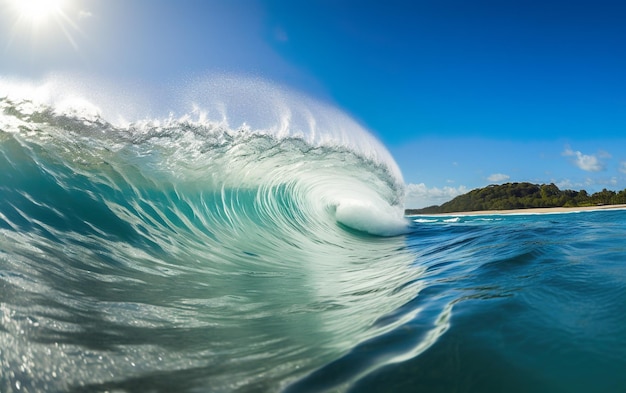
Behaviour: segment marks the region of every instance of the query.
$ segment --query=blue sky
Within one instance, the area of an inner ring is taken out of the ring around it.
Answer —
[[[605,188],[620,190],[626,187],[626,3],[618,1],[358,1],[180,0],[56,0],[53,9],[35,16],[17,8],[15,0],[0,0],[0,75],[38,80],[55,71],[110,79],[121,85],[164,86],[197,75],[218,71],[260,77],[288,86],[343,109],[379,138],[392,153],[403,172],[408,191],[407,206],[416,207],[441,203],[473,188],[510,181],[553,182],[563,188],[597,191]],[[47,0],[23,0],[45,9]]]

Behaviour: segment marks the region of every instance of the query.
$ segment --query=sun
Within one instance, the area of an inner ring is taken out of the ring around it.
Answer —
[[[52,18],[58,18],[63,12],[64,0],[11,0],[12,5],[19,18],[25,22],[29,22],[33,24],[43,23]]]
[[[5,6],[3,11],[7,10],[12,12],[2,12],[7,17],[13,17],[13,24],[9,22],[11,29],[8,39],[8,46],[24,37],[29,36],[31,45],[41,44],[45,42],[50,43],[60,33],[64,36],[74,49],[78,51],[78,46],[73,33],[82,33],[75,21],[68,15],[74,13],[75,9],[73,5],[74,0],[0,0],[0,4]]]

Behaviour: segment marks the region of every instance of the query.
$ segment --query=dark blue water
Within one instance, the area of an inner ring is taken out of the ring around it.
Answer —
[[[403,363],[387,367],[359,381],[351,390],[356,391],[501,392],[622,392],[626,386],[626,246],[626,211],[573,213],[572,214],[474,217],[462,218],[460,222],[447,224],[428,224],[407,242],[417,255],[416,263],[428,266],[423,279],[429,283],[414,302],[453,304],[450,328],[428,351]],[[419,316],[407,328],[419,333],[421,323]]]
[[[626,315],[626,211],[603,211],[572,214],[464,217],[456,219],[420,217],[415,232],[406,238],[407,246],[415,256],[415,265],[427,269],[417,281],[404,284],[423,286],[418,295],[389,316],[411,313],[411,318],[394,331],[360,344],[343,357],[329,364],[298,383],[292,391],[318,391],[340,386],[347,374],[356,377],[345,390],[356,392],[622,392],[626,386]],[[445,332],[424,351],[381,367],[375,365],[390,352],[401,352],[408,346],[416,346],[437,324],[445,326]],[[442,317],[441,310],[448,308],[449,314]]]
[[[3,99],[0,120],[0,392],[89,392],[93,391],[172,392],[625,392],[626,382],[626,210],[560,214],[454,217],[401,217],[402,184],[392,167],[344,144],[317,144],[300,138],[221,128],[215,124],[185,121],[117,127],[99,118],[86,118]]]

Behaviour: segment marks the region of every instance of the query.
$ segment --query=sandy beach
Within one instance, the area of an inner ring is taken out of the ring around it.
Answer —
[[[434,214],[419,214],[415,216],[461,216],[484,215],[529,214],[540,214],[563,213],[568,213],[588,211],[615,210],[626,210],[626,204],[620,204],[618,205],[603,205],[597,206],[575,207],[538,208],[524,209],[498,210],[473,211],[465,212],[438,213]]]

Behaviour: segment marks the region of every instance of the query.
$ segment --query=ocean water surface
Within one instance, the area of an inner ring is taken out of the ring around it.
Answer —
[[[100,391],[171,392],[626,392],[626,210],[566,214],[446,217],[403,217],[403,178],[389,153],[368,133],[342,113],[260,82],[221,100],[223,110],[241,98],[244,109],[214,114],[195,109],[187,115],[123,123],[109,121],[90,106],[73,107],[54,101],[0,93],[0,392],[96,392]],[[252,90],[264,96],[259,100],[246,95]]]

